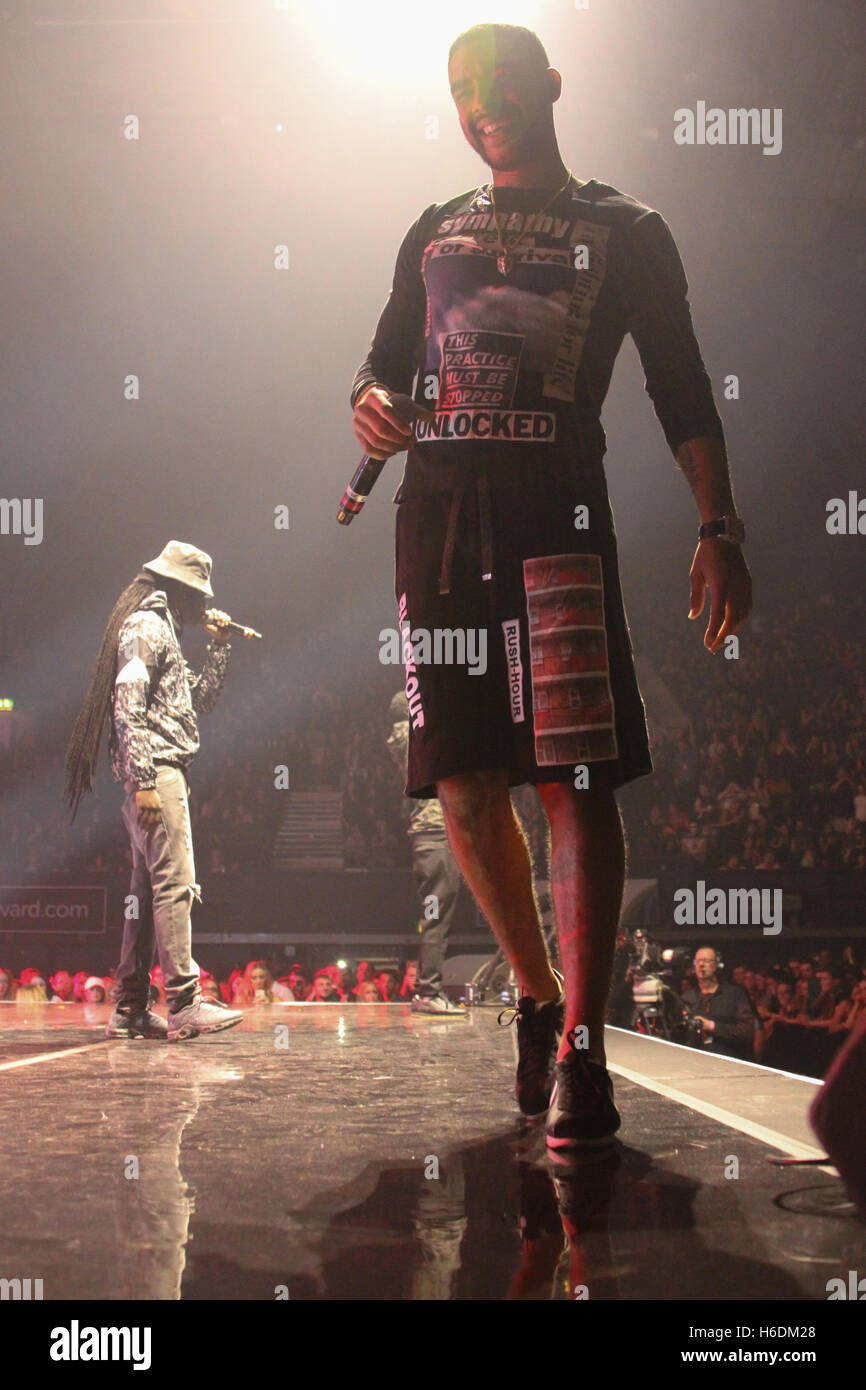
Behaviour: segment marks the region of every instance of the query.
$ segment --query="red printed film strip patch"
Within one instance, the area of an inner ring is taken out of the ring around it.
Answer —
[[[540,766],[583,763],[615,758],[618,754],[604,615],[604,597],[601,555],[570,554],[527,559],[522,563],[528,612],[536,762]]]

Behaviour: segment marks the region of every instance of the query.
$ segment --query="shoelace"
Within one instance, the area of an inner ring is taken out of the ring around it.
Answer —
[[[507,1006],[501,1010],[497,1017],[497,1023],[501,1025],[504,1016],[509,1013],[512,1015],[504,1026],[510,1026],[520,1016],[521,1012],[519,1004],[516,1006]],[[545,1009],[549,1004],[558,1002],[557,1001],[548,1001],[538,1009],[534,1010],[536,1018],[544,1007]],[[531,996],[521,996],[521,998],[528,998]],[[571,1035],[573,1038],[573,1029]]]
[[[588,1055],[574,1046],[575,1029],[571,1029],[566,1036],[574,1056],[581,1061],[580,1082],[588,1082],[598,1098],[604,1099],[608,1097],[607,1071],[599,1064],[593,1066]],[[562,1067],[558,1073],[558,1081],[567,1107],[574,1102],[575,1086],[579,1080],[574,1067]]]
[[[507,1006],[501,1010],[497,1017],[498,1024],[502,1024],[502,1020],[505,1015],[510,1013],[512,1015],[504,1026],[510,1026],[516,1019],[520,1017],[522,1012],[519,1006]],[[537,1018],[541,1010],[535,1010],[533,1016]],[[527,998],[530,996],[523,996]]]
[[[555,1027],[531,1032],[522,1038],[520,1045],[526,1060],[532,1065],[545,1065],[555,1040]],[[509,1026],[522,1015],[519,1007],[509,1006],[499,1012],[497,1021],[500,1025],[505,1014],[512,1014],[504,1026]],[[549,1016],[549,1022],[555,1021],[555,1013],[552,1009]],[[535,1011],[530,1017],[537,1019],[540,1011]]]

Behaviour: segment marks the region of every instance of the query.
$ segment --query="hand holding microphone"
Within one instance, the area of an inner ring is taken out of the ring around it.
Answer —
[[[405,394],[392,392],[380,385],[374,385],[363,391],[355,405],[353,425],[356,436],[364,451],[364,456],[342,498],[337,518],[341,524],[348,525],[364,504],[387,459],[394,454],[407,448],[412,436],[412,422],[416,419],[435,420],[435,412],[423,408]]]
[[[206,609],[202,615],[201,622],[209,632],[213,634],[218,643],[224,644],[229,641],[232,633],[238,634],[248,639],[261,639],[262,634],[231,619],[229,615],[220,610],[212,609]]]

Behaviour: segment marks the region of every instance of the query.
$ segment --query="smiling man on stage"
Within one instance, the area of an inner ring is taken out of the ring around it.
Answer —
[[[643,703],[636,680],[603,463],[606,441],[599,417],[621,341],[630,332],[640,353],[650,397],[672,453],[692,488],[702,523],[690,573],[691,617],[699,617],[709,588],[712,605],[704,644],[712,652],[743,623],[751,607],[751,586],[729,479],[722,426],[692,326],[684,271],[670,230],[659,213],[601,181],[576,177],[560,157],[552,115],[562,82],[535,34],[517,26],[484,24],[460,34],[449,52],[448,77],[463,136],[492,172],[492,182],[427,207],[406,234],[397,258],[393,287],[351,391],[355,433],[366,453],[381,459],[409,447],[396,520],[396,595],[402,631],[487,629],[489,658],[483,675],[458,663],[426,664],[416,656],[406,683],[411,715],[407,794],[440,799],[454,856],[519,980],[517,1101],[525,1115],[547,1115],[547,1143],[553,1148],[610,1143],[620,1124],[605,1059],[604,1018],[625,875],[625,842],[615,788],[652,771]],[[526,782],[537,784],[550,823],[553,893],[564,980],[550,966],[534,898],[526,844],[514,816],[508,788]],[[410,392],[416,373],[415,400],[428,411],[408,428],[389,409],[390,392]]]

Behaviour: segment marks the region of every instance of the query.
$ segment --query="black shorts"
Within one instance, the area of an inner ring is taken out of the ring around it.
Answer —
[[[505,768],[510,785],[573,780],[577,766],[586,765],[589,786],[602,777],[613,788],[653,771],[643,702],[639,691],[620,585],[615,534],[603,474],[571,482],[548,478],[536,469],[530,488],[503,488],[473,477],[460,493],[423,494],[400,501],[397,512],[395,589],[410,711],[407,794],[419,798],[436,796],[436,780],[476,770]],[[576,506],[589,507],[590,529],[575,529]]]

